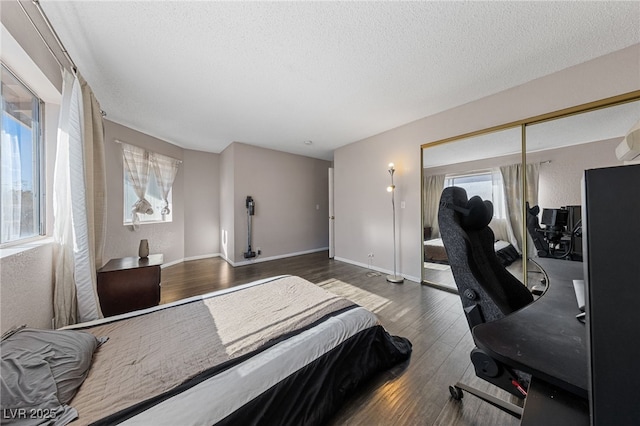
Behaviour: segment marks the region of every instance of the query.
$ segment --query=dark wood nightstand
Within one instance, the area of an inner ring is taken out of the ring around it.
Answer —
[[[97,290],[102,311],[105,317],[111,316],[159,305],[160,300],[161,282],[161,265],[163,261],[163,254],[152,254],[147,258],[129,257],[112,259],[97,272]]]

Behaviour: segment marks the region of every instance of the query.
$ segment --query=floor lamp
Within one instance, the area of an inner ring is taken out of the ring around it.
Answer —
[[[398,275],[396,271],[396,234],[395,211],[395,198],[394,200],[395,186],[393,180],[393,176],[395,171],[394,164],[390,162],[388,171],[391,177],[391,185],[387,187],[387,191],[391,193],[391,196],[393,216],[393,262],[394,266],[393,275],[388,275],[386,278],[387,281],[393,283],[404,283],[404,278]]]

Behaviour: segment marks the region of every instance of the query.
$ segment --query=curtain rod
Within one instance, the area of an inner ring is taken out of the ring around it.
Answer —
[[[114,143],[121,144],[133,146],[144,150],[150,152],[156,153],[172,159],[180,163],[183,163],[183,161],[179,159],[163,154],[158,153],[154,151],[151,151],[145,148],[138,145],[137,145],[122,141],[118,139],[114,139]]]
[[[65,60],[70,64],[71,72],[77,77],[78,69],[74,61],[73,61],[45,13],[40,4],[40,0],[30,0],[38,12],[38,13],[45,24],[49,32],[53,37],[60,50],[64,56]],[[58,56],[51,47],[40,29],[24,6],[21,1],[17,1],[18,4],[27,18],[30,22],[38,35],[52,56],[62,69],[67,69]],[[102,108],[100,111],[102,117],[104,117],[108,114]]]
[[[42,33],[29,14],[21,2],[17,1],[18,4],[29,21],[32,25],[35,30],[52,56],[62,69],[64,66],[58,57],[47,42],[45,38]],[[73,65],[73,61],[68,58],[66,59]],[[37,6],[36,4],[36,8],[40,8]]]
[[[50,22],[40,4],[40,0],[31,0],[32,5],[33,4],[43,20],[47,28],[53,37],[65,58],[71,66],[73,72],[77,73],[77,67],[62,43],[57,33]],[[61,67],[65,68],[57,56],[53,51],[44,37],[40,30],[34,22],[20,1],[18,1],[19,5],[34,27],[47,47]]]

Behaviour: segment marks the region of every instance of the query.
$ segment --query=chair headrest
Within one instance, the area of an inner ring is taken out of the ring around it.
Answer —
[[[441,207],[445,207],[459,213],[459,222],[461,227],[466,230],[479,230],[486,226],[491,222],[493,215],[493,206],[490,200],[484,201],[478,196],[474,196],[467,200],[465,190],[459,187],[448,187],[443,190],[441,201]]]
[[[491,201],[487,200],[483,201],[481,197],[477,196],[473,196],[468,201],[466,207],[469,213],[461,215],[461,225],[464,230],[478,230],[484,228],[491,222],[493,215],[493,206]]]

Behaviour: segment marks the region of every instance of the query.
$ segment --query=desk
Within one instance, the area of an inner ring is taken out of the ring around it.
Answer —
[[[541,258],[536,260],[547,276],[547,290],[540,298],[522,309],[499,320],[478,325],[473,330],[474,339],[478,347],[484,350],[497,360],[541,379],[553,385],[584,398],[588,397],[588,372],[586,326],[574,317],[579,313],[572,281],[583,277],[583,263],[547,258]]]
[[[547,278],[547,289],[540,298],[522,309],[499,320],[474,326],[473,334],[476,345],[498,361],[533,375],[522,421],[522,425],[555,424],[561,414],[573,420],[563,424],[588,424],[589,419],[588,392],[588,368],[586,326],[574,317],[579,312],[572,280],[583,278],[583,263],[547,258],[536,259]]]
[[[131,257],[112,259],[98,271],[97,282],[97,291],[102,311],[105,316],[111,316],[158,305],[160,300],[161,268],[163,261],[163,254],[153,254],[146,258]]]

